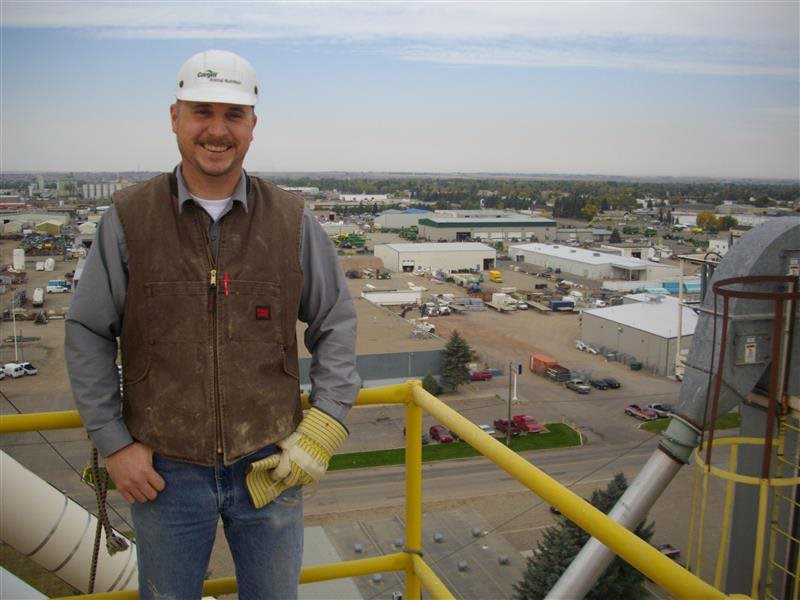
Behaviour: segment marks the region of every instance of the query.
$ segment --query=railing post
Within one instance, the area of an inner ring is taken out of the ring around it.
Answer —
[[[409,400],[406,406],[406,430],[405,467],[406,471],[405,514],[406,527],[405,552],[421,555],[422,547],[421,543],[422,529],[421,519],[422,487],[421,477],[422,469],[422,445],[421,441],[422,431],[422,410],[413,400],[413,393],[409,388]],[[409,555],[409,560],[405,569],[405,585],[404,598],[411,600],[419,600],[421,591],[419,579],[414,571],[413,564]],[[420,381],[409,382],[409,386],[420,385]]]

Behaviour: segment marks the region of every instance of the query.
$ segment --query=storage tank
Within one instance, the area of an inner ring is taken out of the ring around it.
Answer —
[[[45,271],[49,271],[50,272],[54,271],[55,265],[55,260],[52,258],[47,258],[45,261]]]
[[[25,271],[25,252],[22,248],[18,248],[13,250],[12,257],[12,265],[14,270],[19,271]]]

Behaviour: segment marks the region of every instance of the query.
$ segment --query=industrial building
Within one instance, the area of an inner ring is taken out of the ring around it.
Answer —
[[[604,308],[583,310],[581,321],[581,339],[586,343],[605,350],[605,354],[614,353],[618,359],[623,354],[628,359],[623,362],[640,362],[645,369],[663,376],[674,375],[678,338],[679,304],[678,299],[665,295],[638,294],[626,296],[626,304]],[[698,318],[693,310],[682,307],[680,348],[690,348]]]
[[[596,251],[555,244],[532,243],[510,246],[509,253],[513,261],[532,264],[545,268],[560,269],[560,272],[597,280],[650,281],[679,276],[679,269],[637,259]]]
[[[341,235],[346,235],[358,233],[359,229],[358,225],[354,223],[346,223],[342,221],[330,222],[332,221],[327,221],[320,224],[329,237],[333,237]]]
[[[132,185],[132,183],[122,179],[115,181],[109,181],[86,183],[81,185],[82,198],[89,200],[107,200],[111,198],[114,193]]]
[[[382,260],[385,269],[395,272],[433,271],[440,270],[447,272],[471,270],[485,270],[495,267],[496,250],[484,244],[475,242],[463,242],[461,243],[410,243],[382,244],[374,246],[374,255]]]
[[[642,260],[647,260],[656,257],[656,249],[649,243],[623,242],[611,244],[601,244],[598,250],[611,254],[615,254],[627,258],[634,258]]]
[[[384,211],[375,217],[374,222],[374,226],[379,229],[397,229],[418,226],[420,218],[426,218],[434,214],[427,210],[414,208],[410,208],[405,210],[399,210],[393,209]]]
[[[594,228],[559,228],[556,232],[556,240],[565,242],[572,241],[591,244],[596,243],[605,242],[609,240],[612,233],[610,229]]]
[[[516,213],[498,212],[486,217],[486,211],[462,211],[461,216],[431,216],[419,220],[419,235],[425,239],[453,241],[484,240],[488,242],[499,241],[505,242],[530,240],[539,241],[552,241],[556,239],[556,222],[546,218],[522,216]]]

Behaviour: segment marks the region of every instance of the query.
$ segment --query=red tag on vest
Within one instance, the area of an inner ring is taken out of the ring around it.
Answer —
[[[256,320],[271,320],[271,312],[269,306],[256,306]]]

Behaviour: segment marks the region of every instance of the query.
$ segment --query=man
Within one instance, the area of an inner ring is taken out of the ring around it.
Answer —
[[[174,171],[118,192],[102,220],[66,322],[66,355],[75,400],[88,433],[105,461],[109,476],[131,506],[139,561],[139,591],[142,598],[199,598],[220,516],[234,560],[240,598],[291,598],[297,595],[303,536],[301,485],[318,480],[348,433],[342,423],[361,386],[355,367],[355,314],[333,245],[299,199],[242,170],[257,120],[254,110],[259,91],[254,70],[248,61],[230,52],[211,50],[192,56],[180,69],[171,119],[182,161]],[[312,409],[303,417],[299,399],[299,374],[295,328],[298,318],[308,324],[304,340],[311,353]],[[117,367],[118,339],[124,377],[124,393],[121,399]]]

